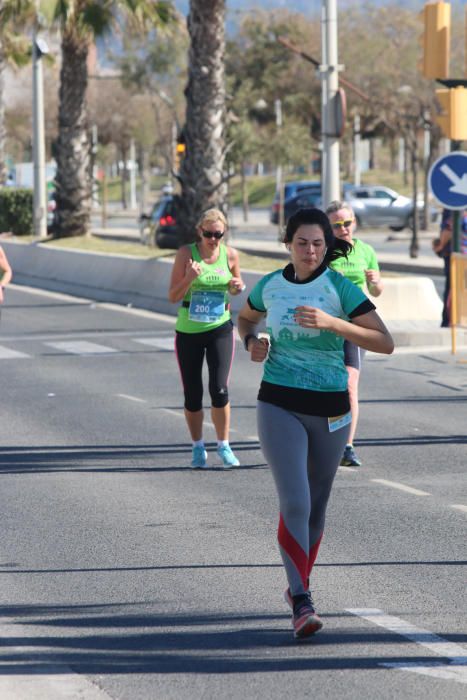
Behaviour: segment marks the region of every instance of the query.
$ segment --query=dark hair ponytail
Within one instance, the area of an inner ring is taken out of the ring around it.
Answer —
[[[352,244],[345,240],[338,238],[333,234],[333,242],[332,249],[329,245],[325,258],[327,264],[341,257],[347,258],[348,255],[352,249]]]

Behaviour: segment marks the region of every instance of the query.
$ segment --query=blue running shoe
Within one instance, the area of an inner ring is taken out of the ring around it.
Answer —
[[[204,447],[198,446],[194,446],[192,450],[192,457],[191,468],[195,469],[199,469],[206,468],[207,464],[207,453]]]
[[[217,455],[221,458],[222,462],[224,468],[228,469],[229,468],[240,466],[240,462],[234,454],[229,445],[225,445],[227,446],[222,446],[217,448]]]
[[[354,449],[352,445],[347,445],[344,450],[344,452],[339,466],[350,466],[354,467],[361,466],[361,462],[357,456]]]

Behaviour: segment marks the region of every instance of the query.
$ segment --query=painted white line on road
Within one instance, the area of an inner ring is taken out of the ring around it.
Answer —
[[[372,482],[378,483],[400,490],[414,495],[423,496],[430,496],[431,494],[427,492],[408,486],[398,482],[395,482],[383,479],[371,479]]]
[[[174,326],[177,320],[177,315],[172,316],[170,315],[148,310],[131,307],[126,307],[108,302],[96,302],[96,307],[124,313],[129,313],[133,315],[149,318],[169,323]]]
[[[162,408],[160,409],[172,415],[176,416],[180,418],[184,418],[185,417],[183,412],[165,408]]]
[[[453,508],[467,513],[467,505],[459,504],[452,504],[451,507]]]
[[[86,341],[72,341],[70,342],[64,341],[62,342],[48,342],[46,345],[71,354],[82,355],[106,354],[119,352],[117,349]]]
[[[363,609],[351,608],[346,611],[350,613],[404,637],[440,656],[448,660],[443,662],[437,660],[422,662],[397,662],[391,663],[381,662],[377,665],[409,671],[444,679],[467,683],[467,650],[458,644],[448,641],[426,629],[416,627],[400,618],[385,614],[381,609]]]
[[[150,346],[156,347],[163,350],[168,351],[174,352],[174,336],[168,337],[161,337],[139,338],[133,338],[134,342]]]
[[[117,396],[123,398],[136,402],[147,403],[147,401],[140,398],[125,394],[117,394]]]
[[[27,358],[32,357],[25,353],[18,351],[13,350],[3,346],[0,346],[0,359],[12,359]]]
[[[0,695],[3,700],[69,700],[73,698],[80,698],[87,700],[111,700],[110,696],[79,674],[75,674],[69,667],[60,665],[56,667],[49,665],[39,667],[36,673],[32,672],[26,675],[18,674],[0,677]],[[31,666],[35,661],[31,660]],[[18,663],[18,668],[22,667]]]

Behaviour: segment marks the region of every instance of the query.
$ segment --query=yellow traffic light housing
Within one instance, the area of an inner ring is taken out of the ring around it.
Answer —
[[[425,5],[422,14],[424,23],[423,46],[423,60],[421,66],[421,72],[426,78],[437,79],[447,78],[449,74],[450,44],[451,16],[451,7],[450,3],[442,2],[434,2]]]
[[[449,139],[462,141],[467,139],[467,89],[464,87],[455,87],[453,88],[436,89],[436,96],[442,110],[441,114],[435,118],[444,135]]]

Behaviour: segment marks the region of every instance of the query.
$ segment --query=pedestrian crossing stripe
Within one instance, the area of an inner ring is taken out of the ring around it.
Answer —
[[[31,356],[25,353],[18,351],[13,350],[4,346],[0,346],[0,359],[13,359],[26,358],[30,358]]]
[[[162,350],[169,351],[174,351],[174,336],[168,337],[161,337],[135,338],[134,341],[142,344],[151,346],[156,347]]]
[[[49,342],[45,343],[47,346],[52,347],[61,351],[79,355],[84,355],[107,354],[120,352],[117,350],[110,347],[86,341],[61,341],[59,342]]]

